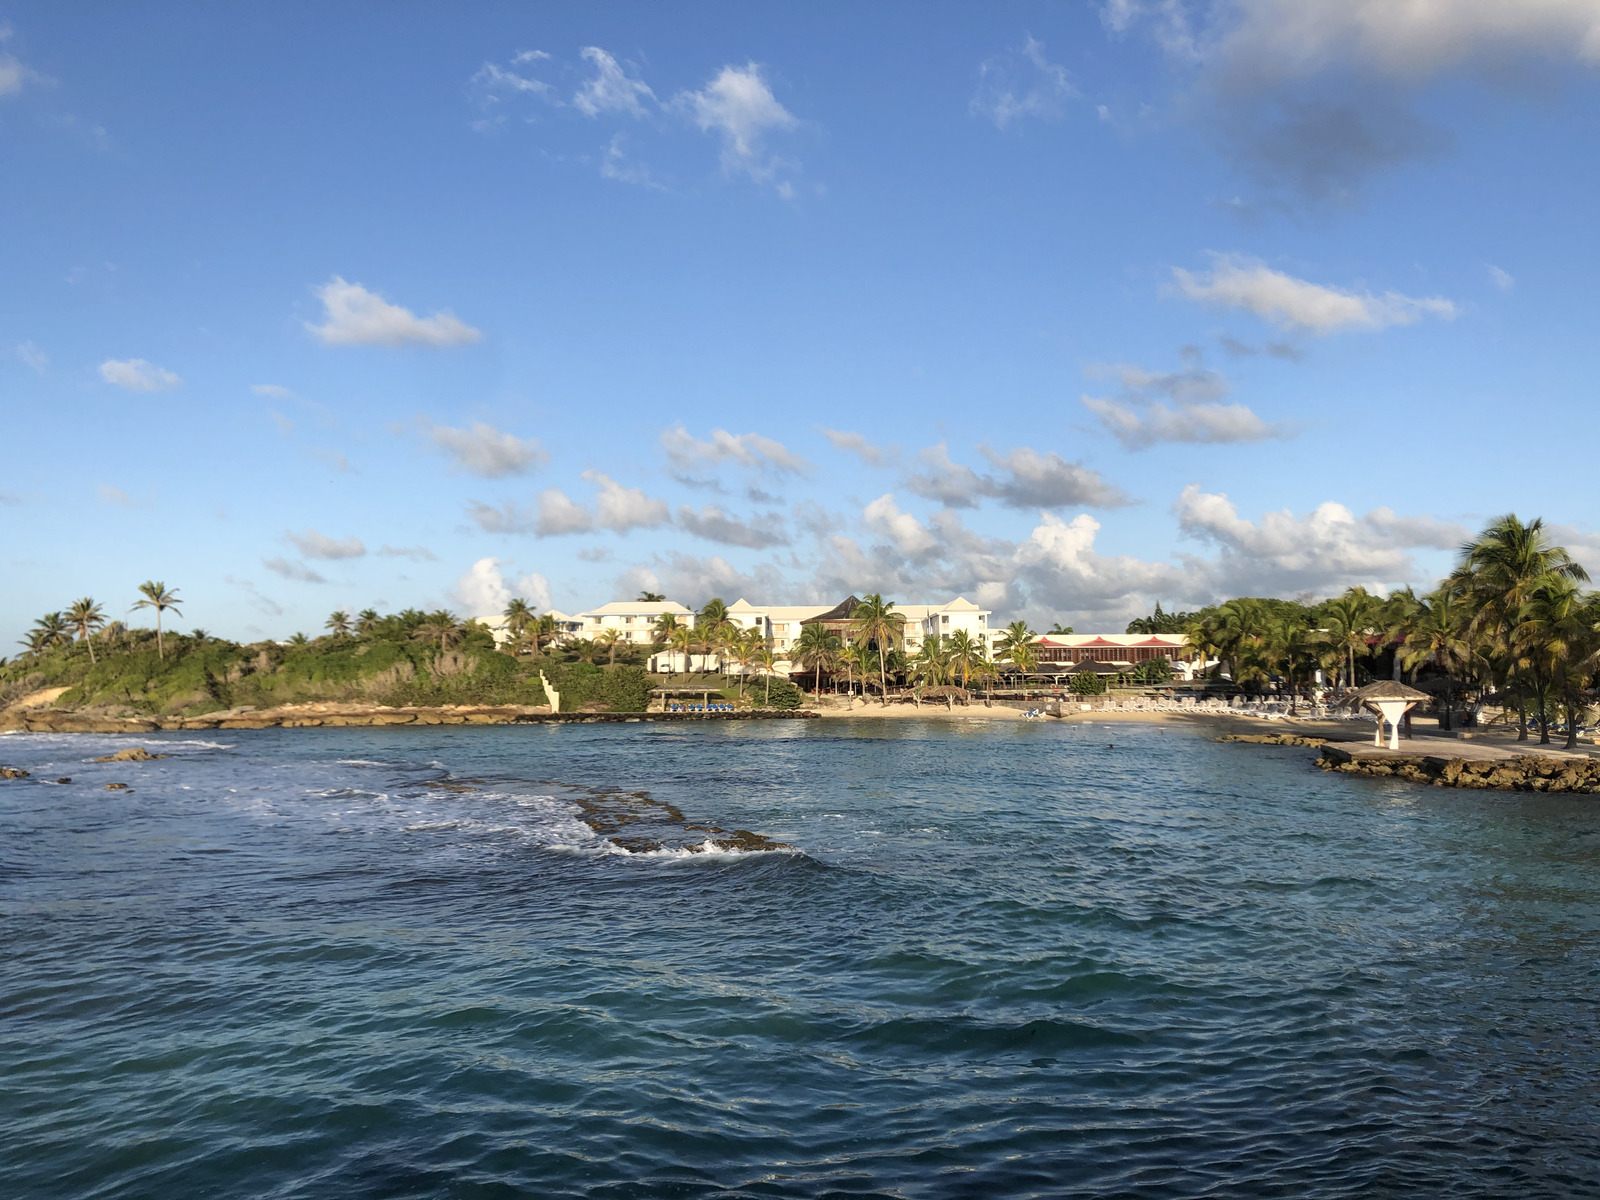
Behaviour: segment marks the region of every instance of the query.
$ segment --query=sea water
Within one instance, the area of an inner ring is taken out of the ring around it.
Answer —
[[[126,738],[0,736],[0,761],[33,773],[0,785],[0,1195],[8,1197],[446,1197],[1599,1196],[1600,798],[1453,791],[1316,773],[1306,751],[1217,744],[1182,727],[798,721],[719,724],[151,734],[159,762],[92,764]],[[719,851],[737,829],[786,846]]]

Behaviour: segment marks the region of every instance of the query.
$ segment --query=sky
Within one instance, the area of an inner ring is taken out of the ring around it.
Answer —
[[[1472,531],[1503,511],[1543,519],[1600,575],[1593,459],[1600,336],[1600,0],[1073,0],[1057,3],[68,5],[0,3],[0,643],[85,594],[125,621],[140,582],[159,579],[183,598],[176,626],[244,640],[318,632],[332,610],[439,608],[490,616],[514,594],[569,613],[651,589],[683,602],[832,603],[852,592],[928,604],[964,595],[1007,619],[1119,631],[1131,616],[1244,594],[1320,598],[1352,585],[1429,587]]]

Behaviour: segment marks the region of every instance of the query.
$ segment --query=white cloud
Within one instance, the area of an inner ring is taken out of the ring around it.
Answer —
[[[1493,284],[1502,291],[1511,291],[1515,285],[1515,281],[1512,275],[1498,266],[1488,263],[1487,269]]]
[[[482,332],[465,324],[446,310],[421,319],[406,308],[388,303],[378,294],[335,275],[329,282],[315,290],[325,309],[325,323],[319,326],[307,323],[307,328],[325,344],[398,346],[409,344],[441,347],[471,344],[481,340]]]
[[[800,474],[810,470],[811,464],[775,440],[753,433],[735,435],[721,429],[713,430],[708,441],[697,440],[681,425],[661,433],[660,442],[671,463],[682,471],[732,462],[748,468],[761,468],[782,473]]]
[[[1099,418],[1103,427],[1127,449],[1138,450],[1160,443],[1214,444],[1247,442],[1292,436],[1289,428],[1281,424],[1268,424],[1245,405],[1208,403],[1179,405],[1176,409],[1157,402],[1141,405],[1136,403],[1084,395],[1081,402]]]
[[[480,421],[465,429],[435,425],[424,418],[419,421],[423,433],[436,447],[450,458],[454,469],[485,478],[495,478],[524,473],[544,464],[549,456],[538,439],[523,439]]]
[[[1132,503],[1126,494],[1103,478],[1099,473],[1080,464],[1064,460],[1057,454],[1019,446],[1006,455],[984,446],[979,451],[1001,471],[998,476],[979,473],[950,459],[946,444],[942,442],[919,453],[923,469],[909,474],[903,483],[910,491],[953,508],[975,508],[982,498],[994,498],[1007,507],[1022,508],[1075,506],[1114,507]]]
[[[551,586],[547,578],[542,573],[530,572],[520,577],[515,586],[515,594],[527,600],[538,610],[547,611],[553,606]]]
[[[375,553],[383,557],[402,557],[417,561],[437,561],[437,556],[430,550],[424,546],[402,547],[396,547],[385,544]]]
[[[580,87],[572,101],[574,108],[591,118],[607,113],[622,113],[636,118],[645,116],[647,111],[641,100],[655,101],[654,92],[641,80],[631,77],[612,55],[598,47],[591,46],[581,49],[581,57],[593,66],[595,74]]]
[[[294,393],[289,389],[280,385],[270,384],[259,384],[250,386],[252,393],[261,396],[279,399],[288,399],[293,397]]]
[[[884,448],[875,445],[859,433],[834,430],[818,426],[820,430],[836,450],[857,456],[863,464],[872,467],[883,467],[889,454]]]
[[[519,508],[514,502],[508,501],[499,508],[475,500],[470,502],[469,514],[484,532],[507,534],[523,533],[536,531],[538,518],[537,513]]]
[[[641,489],[625,487],[598,471],[585,471],[582,477],[600,489],[596,501],[595,525],[621,533],[637,528],[654,528],[670,523],[671,517],[670,510],[665,501],[647,496]]]
[[[1079,94],[1066,69],[1045,58],[1043,43],[1029,35],[1020,52],[1001,55],[988,59],[980,65],[978,88],[969,105],[969,112],[989,119],[1000,129],[1024,118],[1058,119],[1065,115],[1066,102]]]
[[[538,537],[557,536],[566,534],[593,531],[594,519],[587,509],[573,501],[559,488],[549,488],[542,492],[538,499],[538,514],[534,529]]]
[[[677,527],[694,536],[710,541],[756,549],[786,544],[790,541],[782,520],[774,514],[745,520],[729,514],[717,506],[708,506],[696,510],[688,506],[679,506],[676,516]]]
[[[19,360],[35,372],[42,375],[48,368],[50,360],[48,354],[32,340],[22,342],[15,347],[15,352]]]
[[[470,86],[479,93],[485,104],[495,104],[502,94],[532,95],[551,103],[560,104],[554,96],[552,86],[546,82],[510,71],[495,64],[486,62],[473,76],[469,82]],[[537,60],[526,58],[520,53],[513,61],[514,66]]]
[[[1283,327],[1300,327],[1322,336],[1343,330],[1379,330],[1390,326],[1410,324],[1428,315],[1448,320],[1456,315],[1456,306],[1444,297],[1414,298],[1392,291],[1379,295],[1343,290],[1316,284],[1273,270],[1257,260],[1233,255],[1214,255],[1212,271],[1195,273],[1176,267],[1172,269],[1176,292],[1189,299],[1216,306],[1246,309]]]
[[[1090,372],[1115,375],[1123,384],[1119,399],[1082,396],[1081,403],[1098,417],[1103,427],[1128,450],[1140,450],[1158,443],[1218,444],[1244,442],[1292,436],[1288,425],[1267,423],[1245,405],[1218,403],[1231,389],[1225,376],[1203,366],[1198,347],[1185,347],[1186,367],[1178,372],[1152,372],[1133,365],[1120,364]],[[1254,348],[1236,342],[1226,347],[1233,353],[1257,354]],[[1173,400],[1172,406],[1159,401],[1158,396]]]
[[[724,172],[730,176],[743,174],[758,183],[775,183],[785,164],[767,154],[764,144],[771,133],[797,128],[799,122],[776,98],[764,79],[760,67],[752,62],[742,67],[724,66],[702,91],[681,93],[673,103],[688,113],[692,121],[704,132],[719,134],[722,140],[721,160]],[[778,182],[780,193],[788,186]]]
[[[299,550],[303,557],[324,560],[341,560],[363,557],[367,552],[362,540],[354,536],[341,539],[330,538],[314,530],[309,529],[301,534],[289,532],[285,535]]]
[[[294,562],[280,557],[263,561],[263,566],[287,580],[310,583],[323,584],[327,582],[325,578],[304,563]]]
[[[483,619],[501,616],[512,596],[499,569],[499,559],[492,557],[486,557],[478,560],[457,579],[453,589],[455,597],[469,618]]]
[[[624,572],[618,579],[619,591],[625,595],[633,595],[642,590],[661,592],[678,601],[697,608],[713,597],[719,597],[731,603],[739,597],[761,597],[786,594],[787,585],[781,573],[772,564],[758,564],[749,571],[739,570],[721,556],[698,557],[681,553],[673,553],[663,558],[658,556],[650,566],[638,565]]]
[[[1196,484],[1186,487],[1173,507],[1183,533],[1218,547],[1219,557],[1212,565],[1212,577],[1233,594],[1291,595],[1305,590],[1323,594],[1357,584],[1379,588],[1416,578],[1417,570],[1406,550],[1410,548],[1451,548],[1470,536],[1468,529],[1426,517],[1399,517],[1387,508],[1378,508],[1359,518],[1345,505],[1329,500],[1299,519],[1287,510],[1265,514],[1258,523],[1241,518],[1227,495],[1203,493]]]
[[[177,374],[142,359],[108,360],[99,365],[99,373],[106,382],[134,391],[151,392],[169,390],[181,384],[182,380]]]
[[[937,545],[936,539],[915,517],[900,510],[891,493],[882,496],[868,504],[863,511],[864,523],[869,530],[887,538],[905,555],[914,557],[928,553]]]
[[[664,190],[647,166],[629,157],[625,150],[626,135],[619,132],[613,135],[601,160],[599,169],[602,177],[616,181],[660,190]]]
[[[1043,453],[1021,446],[1004,456],[984,446],[979,450],[1004,473],[991,484],[990,493],[1004,505],[1015,508],[1050,508],[1068,506],[1115,507],[1131,504],[1131,499],[1097,472],[1078,463],[1068,462],[1053,452]]]
[[[97,494],[101,502],[126,507],[132,507],[134,502],[131,496],[123,490],[111,485],[102,483],[97,485]]]

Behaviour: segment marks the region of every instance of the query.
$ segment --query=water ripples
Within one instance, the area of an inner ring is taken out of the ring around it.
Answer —
[[[43,1197],[758,1196],[1600,1196],[1596,1127],[1600,895],[1592,855],[1600,819],[1584,799],[1456,794],[1319,775],[1297,754],[1258,753],[1156,728],[1099,732],[1023,725],[980,731],[862,725],[811,729],[752,724],[684,733],[645,726],[421,731],[263,731],[230,744],[150,739],[173,758],[139,764],[86,764],[120,742],[33,735],[0,739],[7,763],[70,766],[72,786],[11,780],[0,795],[0,1193]]]

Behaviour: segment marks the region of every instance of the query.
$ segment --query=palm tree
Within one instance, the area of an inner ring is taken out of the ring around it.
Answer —
[[[571,645],[579,660],[593,664],[601,649],[597,642],[592,639],[579,639]]]
[[[1419,612],[1401,648],[1402,663],[1414,676],[1423,663],[1432,663],[1449,676],[1471,665],[1472,647],[1466,635],[1466,617],[1456,591],[1447,585],[1440,588],[1422,600]],[[1449,730],[1452,726],[1450,701],[1446,692],[1443,697],[1442,728]]]
[[[1202,676],[1208,663],[1220,658],[1221,650],[1217,644],[1214,630],[1210,622],[1204,619],[1194,619],[1189,622],[1185,632],[1189,648],[1196,656],[1196,673]]]
[[[349,614],[343,610],[335,610],[325,622],[325,628],[336,637],[347,636],[351,631],[351,625]]]
[[[652,639],[655,645],[662,646],[671,644],[673,632],[679,628],[680,622],[678,616],[672,613],[662,613],[656,617],[652,624]]]
[[[767,647],[767,641],[760,631],[753,628],[735,632],[728,642],[728,649],[733,659],[740,668],[739,690],[742,698],[744,694],[745,680],[752,665],[756,663],[762,653]]]
[[[1356,687],[1355,664],[1357,652],[1364,656],[1369,652],[1368,635],[1378,618],[1376,605],[1372,597],[1362,588],[1354,587],[1324,605],[1325,642],[1340,651],[1346,664],[1345,685],[1350,688]]]
[[[133,605],[133,609],[150,608],[155,610],[157,624],[158,656],[164,659],[164,646],[162,624],[162,617],[165,610],[170,609],[181,616],[181,611],[178,607],[179,599],[175,590],[169,591],[162,581],[148,581],[140,585],[138,589],[144,597]]]
[[[532,624],[534,650],[537,654],[545,643],[553,643],[559,632],[554,615],[547,613],[538,617]]]
[[[359,612],[355,628],[358,634],[371,635],[377,628],[381,618],[375,609],[369,608]]]
[[[637,598],[638,602],[647,603],[658,603],[665,602],[666,595],[647,591],[641,591]]]
[[[70,645],[73,626],[66,616],[57,611],[46,614],[35,622],[35,630],[30,633],[28,644],[31,650],[46,650],[58,645]],[[37,637],[37,645],[33,644]]]
[[[669,633],[667,641],[675,653],[681,653],[683,657],[683,668],[685,675],[692,672],[692,652],[696,644],[696,635],[694,629],[688,626],[674,624]]]
[[[706,669],[706,662],[719,644],[722,632],[728,622],[727,607],[725,602],[719,598],[712,598],[703,607],[698,614],[695,627],[702,650],[702,669]],[[719,658],[719,668],[723,665]]]
[[[1034,644],[1037,637],[1025,621],[1018,620],[1010,623],[1001,635],[996,644],[997,656],[1002,660],[1011,662],[1024,675],[1038,663]]]
[[[864,641],[876,645],[881,691],[881,704],[887,705],[887,664],[890,652],[898,646],[903,634],[905,616],[894,611],[894,602],[884,600],[880,593],[870,593],[852,610],[850,632],[858,642]]]
[[[608,655],[608,667],[614,667],[617,647],[624,641],[622,632],[616,628],[607,626],[598,636],[595,640],[598,647],[607,651]]]
[[[1517,632],[1525,607],[1538,591],[1588,581],[1588,575],[1564,548],[1552,544],[1540,518],[1524,524],[1512,512],[1490,522],[1474,541],[1464,544],[1457,567],[1448,582],[1460,589],[1476,612],[1468,628],[1497,686],[1508,688],[1517,698],[1519,717],[1519,742],[1527,737],[1526,686],[1530,681],[1526,638],[1519,643]]]
[[[842,649],[838,657],[846,669],[847,681],[847,703],[853,703],[853,683],[855,677],[860,676],[864,683],[872,665],[872,656],[865,642],[856,642]],[[864,703],[866,698],[863,690]]]
[[[814,674],[814,696],[820,696],[820,687],[823,673],[834,668],[841,650],[841,641],[838,635],[822,623],[802,623],[801,633],[792,650],[792,656],[806,670]]]
[[[951,659],[943,638],[935,632],[924,642],[913,664],[914,671],[927,685],[938,686],[945,684],[948,680],[951,667]]]
[[[96,661],[93,642],[93,634],[104,625],[106,620],[101,606],[88,596],[74,602],[68,613],[68,617],[80,640],[87,644],[93,665]]]
[[[1050,629],[1046,631],[1047,635],[1070,635],[1074,633],[1073,626],[1063,626],[1058,622],[1054,622]]]
[[[502,613],[505,620],[505,627],[513,639],[519,636],[536,617],[536,609],[523,597],[511,597]]]
[[[463,638],[463,630],[458,617],[450,611],[441,609],[427,614],[424,619],[412,632],[413,639],[431,643],[437,641],[442,654],[450,645],[458,643]]]
[[[982,649],[966,630],[957,629],[948,639],[949,660],[951,669],[960,673],[961,687],[966,691],[969,675],[974,665],[983,658]]]
[[[770,706],[770,685],[773,675],[777,673],[777,663],[785,656],[773,650],[770,641],[763,639],[763,644],[754,661],[761,667],[765,683],[764,706]]]
[[[296,631],[288,640],[288,644],[298,647],[302,647],[309,644],[309,640],[303,632]]]

